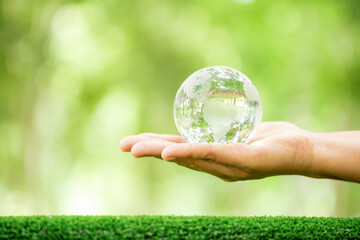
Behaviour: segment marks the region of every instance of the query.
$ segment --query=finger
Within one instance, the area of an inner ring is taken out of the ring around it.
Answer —
[[[278,121],[276,122],[264,122],[260,124],[257,131],[256,132],[255,136],[253,137],[249,143],[250,144],[254,143],[255,142],[271,136],[282,132],[287,131],[290,129],[299,129],[293,124],[288,122]]]
[[[248,144],[252,144],[257,141],[258,141],[266,137],[266,135],[264,133],[259,131],[261,129],[258,129],[255,134],[250,140]]]
[[[214,163],[206,160],[186,159],[180,159],[173,161],[177,164],[193,170],[204,172],[213,175],[222,179],[226,181],[232,181],[239,180],[234,175],[232,171],[228,168],[219,164]]]
[[[265,122],[266,123],[261,123],[256,131],[255,135],[253,137],[249,142],[249,144],[251,144],[257,141],[267,137],[269,134],[269,130],[271,131],[272,129],[269,123]]]
[[[144,140],[146,141],[141,141],[137,143],[131,148],[131,152],[134,157],[138,158],[150,156],[154,157],[161,158],[161,154],[164,148],[171,144],[175,144],[170,142],[161,140]]]
[[[154,139],[163,140],[173,142],[177,142],[182,143],[180,142],[185,142],[184,138],[183,138],[180,136],[163,134],[147,133],[142,133],[144,134],[134,135],[126,137],[120,141],[120,149],[125,152],[129,152],[133,146],[134,145],[139,142],[142,141]]]
[[[198,143],[190,143],[192,144],[184,143],[178,144],[173,144],[164,149],[162,153],[162,157],[164,160],[185,159],[201,159],[206,160],[217,163],[224,164],[233,165],[238,163],[241,158],[246,157],[248,145],[244,144],[220,144]]]
[[[181,136],[175,135],[165,134],[147,133],[141,133],[143,134],[139,134],[139,136],[151,138],[155,138],[164,140],[176,143],[186,143],[185,139]]]
[[[138,135],[134,135],[132,136],[128,136],[121,140],[119,145],[121,150],[125,152],[130,152],[133,146],[137,143],[142,141],[149,140],[149,138],[147,137],[142,137]]]

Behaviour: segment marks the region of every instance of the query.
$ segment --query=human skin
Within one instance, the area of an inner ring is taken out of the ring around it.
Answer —
[[[360,182],[360,131],[354,131],[323,133],[312,132],[304,130],[288,122],[265,122],[260,124],[256,134],[249,144],[236,143],[232,144],[197,143],[188,143],[180,136],[163,134],[145,133],[124,138],[120,143],[121,151],[131,152],[134,157],[138,158],[152,156],[195,170],[211,174],[229,182],[241,180],[256,179],[277,175],[301,175],[316,178],[323,178],[338,179],[356,182]]]

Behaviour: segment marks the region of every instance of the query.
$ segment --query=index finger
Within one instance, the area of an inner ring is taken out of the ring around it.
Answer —
[[[180,143],[170,145],[165,148],[162,153],[162,157],[164,160],[187,159],[202,159],[221,164],[229,165],[233,165],[238,164],[240,159],[246,157],[248,145],[244,144],[225,144],[203,143]]]
[[[165,134],[147,133],[141,133],[143,134],[128,136],[126,137],[120,141],[120,149],[127,152],[130,151],[133,146],[137,143],[142,141],[151,140],[162,140],[171,142],[176,143],[183,143],[186,141],[181,136]]]

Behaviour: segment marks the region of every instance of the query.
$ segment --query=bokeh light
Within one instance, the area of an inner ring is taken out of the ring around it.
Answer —
[[[360,190],[358,184],[329,180],[321,180],[295,176],[282,176],[230,184],[205,174],[188,170],[167,162],[152,158],[136,159],[118,149],[118,142],[127,135],[148,132],[177,134],[172,113],[175,94],[184,79],[198,69],[209,66],[224,65],[238,69],[252,79],[260,93],[263,106],[263,121],[286,120],[312,131],[334,131],[360,129],[360,98],[358,93],[360,70],[360,18],[357,0],[345,1],[328,0],[292,2],[280,1],[223,0],[165,1],[136,1],[132,0],[114,1],[41,1],[5,0],[0,3],[0,215],[60,214],[132,214],[233,215],[360,216]]]

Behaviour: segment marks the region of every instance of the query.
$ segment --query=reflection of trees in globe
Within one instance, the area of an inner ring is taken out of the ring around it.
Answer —
[[[174,113],[175,121],[180,133],[188,142],[213,142],[224,143],[247,142],[251,137],[261,118],[261,104],[259,95],[256,89],[248,78],[238,71],[234,69],[226,67],[210,67],[198,71],[191,75],[181,86],[176,97],[174,107]]]
[[[203,103],[197,101],[196,99],[187,97],[183,89],[179,96],[179,104],[176,108],[175,113],[175,119],[181,119],[178,125],[179,131],[183,133],[185,138],[190,141],[189,139],[194,139],[190,142],[204,142],[204,139],[206,139],[206,142],[214,142],[213,135],[210,130],[208,123],[204,119],[202,111],[203,107]]]

